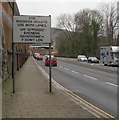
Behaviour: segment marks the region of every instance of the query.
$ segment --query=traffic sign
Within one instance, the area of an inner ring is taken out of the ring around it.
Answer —
[[[48,43],[52,42],[50,40],[51,22],[51,16],[14,16],[13,34],[13,43]]]

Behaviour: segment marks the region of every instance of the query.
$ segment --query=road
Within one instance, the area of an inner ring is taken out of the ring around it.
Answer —
[[[119,87],[117,84],[117,77],[119,77],[118,75],[109,73],[104,71],[97,70],[90,68],[79,66],[61,61],[58,61],[58,66],[56,67],[52,67],[52,78],[53,78],[62,85],[66,88],[84,99],[89,102],[113,116],[117,116],[117,88]],[[38,63],[48,74],[50,68],[45,66],[43,61],[38,61]]]

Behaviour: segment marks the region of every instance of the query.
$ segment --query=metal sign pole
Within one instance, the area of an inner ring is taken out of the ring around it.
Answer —
[[[49,58],[50,62],[49,69],[49,92],[52,93],[52,87],[51,74],[51,43],[49,43]]]
[[[13,42],[13,93],[15,93],[15,44]]]
[[[13,93],[15,93],[15,44],[14,44],[12,40],[12,72],[13,84]],[[13,32],[14,18],[14,0],[13,2],[13,15],[12,28],[12,39],[13,41]]]
[[[50,61],[49,70],[49,92],[52,93],[52,82],[51,77],[52,79],[51,68],[51,15],[49,15],[50,19],[50,37],[49,50],[49,57]]]

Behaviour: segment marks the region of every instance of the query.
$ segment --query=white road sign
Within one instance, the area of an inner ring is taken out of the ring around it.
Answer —
[[[14,20],[13,33],[13,42],[16,43],[49,43],[51,42],[50,39],[51,22],[51,16],[14,16]]]

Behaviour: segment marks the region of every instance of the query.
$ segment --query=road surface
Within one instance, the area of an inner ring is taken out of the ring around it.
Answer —
[[[113,74],[103,71],[97,70],[87,67],[80,66],[73,64],[67,63],[62,61],[58,61],[58,66],[56,67],[52,67],[52,78],[53,78],[63,86],[74,93],[101,109],[110,114],[116,117],[117,115],[117,88],[119,87],[117,84],[117,78],[119,77],[118,75],[113,73]],[[48,74],[49,70],[49,67],[46,67],[43,61],[38,61],[38,63]]]

